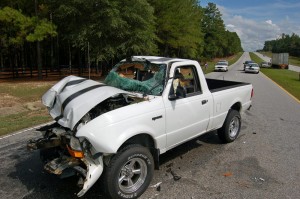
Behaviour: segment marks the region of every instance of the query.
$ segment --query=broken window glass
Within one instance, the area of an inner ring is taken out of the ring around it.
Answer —
[[[152,63],[145,59],[136,59],[134,60],[128,60],[118,63],[110,72],[105,79],[104,83],[110,86],[116,87],[127,91],[134,92],[139,92],[145,94],[157,95],[161,95],[163,91],[164,87],[164,82],[166,71],[166,64],[156,64]]]

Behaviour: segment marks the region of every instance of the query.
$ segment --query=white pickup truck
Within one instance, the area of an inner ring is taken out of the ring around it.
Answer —
[[[42,101],[56,122],[37,130],[43,133],[41,138],[29,141],[27,146],[29,150],[40,149],[41,160],[45,163],[44,168],[49,172],[65,177],[76,174],[80,176],[79,182],[82,186],[82,190],[77,194],[79,197],[84,195],[102,175],[106,194],[112,198],[136,198],[143,194],[152,180],[154,170],[159,168],[159,156],[178,145],[210,131],[217,130],[221,140],[226,143],[234,141],[240,132],[241,124],[241,118],[240,113],[251,107],[251,100],[253,93],[252,84],[220,80],[206,79],[198,62],[193,60],[147,56],[135,56],[124,60],[117,64],[108,75],[103,83],[75,76],[70,76],[61,80],[43,95]]]

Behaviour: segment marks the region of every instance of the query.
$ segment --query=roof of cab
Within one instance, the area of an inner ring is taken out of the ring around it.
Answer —
[[[192,60],[177,58],[162,57],[154,56],[132,56],[131,59],[142,59],[140,60],[144,59],[150,61],[151,63],[162,64],[167,64],[171,62],[177,62],[186,61],[190,61]],[[124,61],[126,61],[126,59],[121,60]]]

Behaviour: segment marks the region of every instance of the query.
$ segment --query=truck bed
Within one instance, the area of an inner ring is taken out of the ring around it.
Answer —
[[[249,83],[239,82],[223,80],[211,79],[207,79],[206,77],[207,84],[210,91],[211,92],[217,92],[223,90],[224,90],[241,86],[247,85],[251,84]]]

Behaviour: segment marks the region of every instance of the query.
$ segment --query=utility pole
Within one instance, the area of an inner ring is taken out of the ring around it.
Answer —
[[[37,60],[38,74],[38,78],[41,79],[42,79],[42,65],[41,54],[40,45],[40,41],[37,41]],[[35,14],[38,19],[37,3],[38,5],[37,0],[35,0]]]

